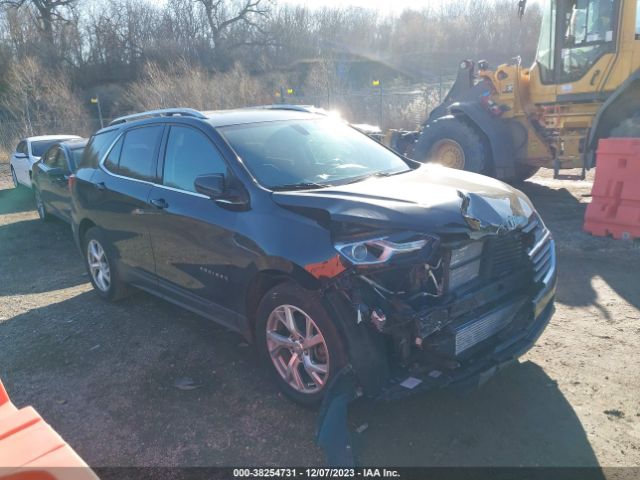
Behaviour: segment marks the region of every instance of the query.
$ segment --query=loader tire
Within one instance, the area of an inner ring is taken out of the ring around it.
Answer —
[[[441,164],[445,166],[482,174],[490,174],[490,161],[481,137],[473,128],[454,116],[448,115],[437,119],[424,127],[413,149],[412,158],[423,163],[432,162]]]
[[[640,137],[640,115],[636,115],[632,117],[622,121],[612,129],[609,136],[612,138],[621,138],[636,137]]]
[[[520,165],[516,165],[516,170],[515,175],[511,181],[511,183],[517,184],[523,182],[529,178],[533,176],[539,171],[540,167],[518,164]]]

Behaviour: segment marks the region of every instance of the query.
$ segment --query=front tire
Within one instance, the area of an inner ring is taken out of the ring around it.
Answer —
[[[92,284],[97,293],[104,299],[110,301],[116,301],[129,296],[129,289],[127,284],[121,279],[113,258],[112,250],[106,241],[102,232],[98,227],[90,227],[84,236],[84,248],[85,264]]]
[[[307,290],[292,282],[287,282],[276,286],[264,296],[257,310],[256,331],[257,344],[261,355],[268,364],[273,377],[283,393],[297,403],[307,406],[317,405],[322,399],[330,382],[341,368],[346,364],[346,351],[334,320],[324,306],[317,292]]]
[[[412,157],[413,159],[424,163],[429,162],[438,163],[448,167],[484,174],[488,174],[490,162],[486,149],[480,136],[473,128],[454,116],[448,115],[437,119],[424,127],[414,147]]]

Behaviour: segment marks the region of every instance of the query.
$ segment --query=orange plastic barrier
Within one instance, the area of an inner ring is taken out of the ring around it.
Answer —
[[[585,216],[584,230],[596,236],[603,236],[610,235],[617,239],[629,239],[640,238],[640,138],[610,138],[600,140],[597,155],[595,182],[592,191],[592,202],[587,208]]]
[[[17,409],[11,402],[3,385],[0,380],[0,480],[98,480],[97,476],[86,464],[42,418],[32,407]]]

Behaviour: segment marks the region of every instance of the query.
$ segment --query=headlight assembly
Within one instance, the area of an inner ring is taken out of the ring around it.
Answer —
[[[396,255],[419,251],[435,239],[431,237],[405,242],[396,242],[389,240],[389,237],[383,237],[374,239],[352,242],[344,242],[336,243],[335,246],[339,253],[353,264],[358,265],[371,265],[382,264],[388,261]]]

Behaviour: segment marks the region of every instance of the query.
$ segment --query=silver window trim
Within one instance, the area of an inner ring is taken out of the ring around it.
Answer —
[[[161,188],[202,198],[209,199],[209,197],[203,194],[196,192],[192,192],[148,181],[125,176],[117,174],[108,170],[104,164],[108,156],[115,145],[124,135],[127,131],[124,131],[119,134],[109,146],[99,163],[100,170],[113,177],[141,183]]]

